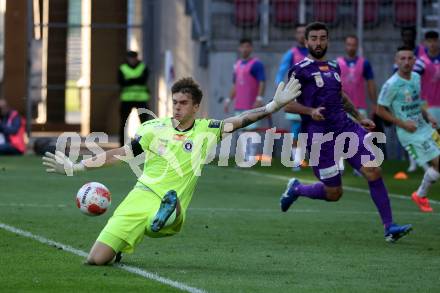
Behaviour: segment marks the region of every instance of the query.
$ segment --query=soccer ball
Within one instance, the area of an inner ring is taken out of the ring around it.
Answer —
[[[103,214],[107,210],[111,203],[110,193],[106,186],[100,183],[96,182],[89,182],[82,186],[79,190],[76,196],[76,203],[81,212],[87,215],[92,216],[97,216]]]

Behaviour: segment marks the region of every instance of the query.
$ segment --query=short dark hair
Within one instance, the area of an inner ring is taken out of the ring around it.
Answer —
[[[356,35],[352,34],[348,35],[347,35],[344,40],[346,41],[346,40],[350,38],[355,39],[358,43],[358,37]]]
[[[306,23],[298,23],[295,28],[304,27],[308,26],[307,25]]]
[[[412,48],[408,46],[402,45],[403,46],[399,46],[396,51],[396,53],[402,51],[409,51],[414,52],[413,48]]]
[[[250,43],[248,44],[252,45],[252,40],[250,38],[244,37],[240,39],[239,43],[240,45],[246,43]]]
[[[426,32],[424,37],[426,38],[424,39],[438,39],[439,37],[439,33],[435,31],[431,30],[432,31],[428,31]]]
[[[321,30],[325,30],[328,37],[329,32],[328,28],[324,23],[320,22],[312,22],[306,26],[305,35],[305,39],[308,39],[308,36],[311,30],[312,31]]]
[[[175,93],[190,94],[194,104],[200,104],[203,96],[203,94],[198,84],[190,77],[186,77],[178,80],[172,85],[171,90],[172,94],[174,95]]]

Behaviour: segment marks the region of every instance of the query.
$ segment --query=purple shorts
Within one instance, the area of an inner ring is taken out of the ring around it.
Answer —
[[[341,176],[338,165],[341,152],[347,153],[347,152],[355,154],[346,160],[354,169],[359,170],[362,166],[362,156],[369,156],[370,160],[374,159],[373,153],[364,146],[364,139],[368,132],[358,124],[352,123],[341,132],[333,132],[333,140],[322,143],[320,151],[317,148],[317,144],[320,140],[313,139],[314,144],[308,143],[308,150],[310,154],[310,159],[309,163],[312,167],[315,175],[319,180],[327,186],[334,187],[340,186],[342,183]],[[309,132],[309,142],[312,142],[311,138],[315,135],[315,138],[317,133]],[[355,141],[357,137],[358,143],[357,147]]]

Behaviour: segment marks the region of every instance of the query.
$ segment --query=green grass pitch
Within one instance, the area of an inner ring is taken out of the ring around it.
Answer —
[[[207,166],[197,188],[182,232],[177,236],[161,239],[146,238],[133,255],[124,255],[124,263],[207,292],[376,292],[440,292],[440,203],[433,204],[434,214],[422,214],[410,200],[393,197],[391,201],[397,223],[412,223],[415,231],[394,245],[384,242],[381,223],[369,195],[364,191],[346,190],[341,201],[334,203],[316,201],[300,198],[286,214],[279,211],[279,198],[289,177],[294,173],[276,163],[273,167],[257,167],[249,169]],[[134,174],[124,165],[88,172],[72,178],[46,174],[38,157],[27,156],[19,158],[0,158],[0,222],[87,252],[107,220],[135,182]],[[84,259],[61,249],[0,229],[0,292],[180,292],[175,288],[125,271],[115,267],[92,267],[83,265]],[[105,215],[93,218],[82,215],[75,206],[74,196],[81,185],[90,181],[97,181],[106,185],[112,193],[112,207]],[[423,174],[419,171],[404,182],[391,179],[395,172],[406,168],[405,162],[389,162],[383,166],[386,182],[392,194],[408,195],[415,190]],[[353,177],[348,169],[343,179],[345,185],[366,190],[367,185],[364,179]],[[303,179],[313,179],[310,168],[293,175]],[[431,198],[440,201],[440,183],[431,190]]]

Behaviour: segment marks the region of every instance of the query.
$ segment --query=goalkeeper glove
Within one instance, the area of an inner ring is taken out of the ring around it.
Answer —
[[[265,106],[267,112],[270,113],[276,112],[290,102],[295,101],[297,97],[301,94],[300,87],[301,89],[301,85],[296,78],[292,77],[286,85],[281,81],[278,86],[274,97],[272,101]]]
[[[42,159],[43,161],[43,165],[47,166],[46,172],[51,173],[57,173],[69,176],[71,176],[75,173],[85,171],[86,168],[82,161],[79,163],[75,163],[70,160],[65,154],[59,151],[56,151],[55,154],[48,152],[46,152]]]

